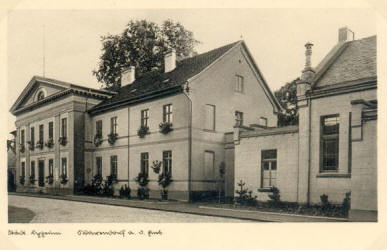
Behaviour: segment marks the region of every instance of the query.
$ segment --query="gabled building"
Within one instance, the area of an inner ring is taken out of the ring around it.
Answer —
[[[353,40],[353,33],[345,27],[339,31],[338,43],[314,69],[311,65],[312,43],[306,43],[306,63],[300,80],[297,84],[297,104],[299,116],[299,125],[295,126],[265,128],[261,127],[235,128],[234,132],[226,134],[226,155],[235,155],[235,160],[231,159],[225,160],[228,165],[235,164],[235,186],[239,180],[243,180],[259,199],[266,201],[271,187],[278,187],[282,201],[296,202],[300,204],[320,204],[320,196],[326,194],[330,203],[341,204],[347,193],[351,193],[351,208],[349,216],[351,220],[377,221],[377,141],[376,137],[377,119],[377,83],[376,60],[376,36]]]
[[[121,77],[121,87],[116,92],[92,89],[41,77],[34,77],[10,110],[16,116],[18,176],[25,176],[25,184],[18,183],[18,190],[24,190],[50,192],[77,192],[96,175],[115,177],[115,193],[126,183],[134,192],[139,186],[134,180],[141,172],[149,177],[150,198],[160,198],[160,188],[157,181],[159,175],[152,170],[152,164],[157,161],[162,163],[162,170],[171,173],[173,182],[168,188],[169,199],[192,200],[210,196],[224,187],[219,171],[225,160],[225,151],[224,146],[225,132],[232,130],[234,124],[242,127],[261,122],[263,126],[275,126],[280,106],[270,90],[244,42],[239,41],[181,61],[176,61],[176,56],[173,50],[165,56],[165,68],[163,72],[151,71],[135,80],[135,69],[131,66]],[[226,165],[226,183],[233,184],[233,170]],[[33,174],[38,183],[30,183],[28,178]],[[44,182],[45,178],[52,182]]]

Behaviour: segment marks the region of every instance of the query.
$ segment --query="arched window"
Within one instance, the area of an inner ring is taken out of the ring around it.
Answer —
[[[39,91],[37,95],[37,101],[39,101],[43,99],[44,99],[45,95],[43,91]]]

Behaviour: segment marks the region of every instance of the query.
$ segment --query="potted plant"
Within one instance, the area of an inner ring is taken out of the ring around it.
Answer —
[[[46,183],[50,185],[54,184],[53,183],[53,179],[54,181],[53,176],[51,173],[50,175],[46,176]]]
[[[25,148],[24,144],[20,144],[19,146],[19,150],[22,154],[23,152],[24,154]]]
[[[35,176],[34,175],[30,175],[29,180],[30,180],[30,184],[34,184],[35,182]]]
[[[19,179],[19,183],[22,185],[26,184],[25,183],[25,176],[20,176]]]
[[[150,133],[149,132],[149,127],[147,126],[142,126],[138,129],[137,133],[140,138],[144,138],[146,134]]]
[[[97,147],[101,145],[102,143],[102,135],[100,134],[96,134],[94,137],[94,145]]]
[[[162,187],[161,192],[161,196],[162,200],[168,200],[168,190],[166,189],[170,184],[173,180],[172,181],[172,176],[170,172],[168,171],[164,171],[159,175],[158,180],[158,184]]]
[[[154,160],[151,166],[152,170],[153,168],[154,173],[159,174],[161,167],[161,163],[163,163],[157,160],[155,162]]]
[[[60,137],[59,140],[58,140],[61,145],[64,146],[67,144],[67,137]]]
[[[62,184],[66,184],[68,182],[67,175],[62,173],[60,176],[60,183]]]
[[[108,136],[108,141],[110,145],[113,145],[116,141],[118,137],[118,134],[116,133],[110,133]]]
[[[173,130],[172,125],[172,123],[168,122],[163,122],[159,124],[160,132],[164,134],[167,134]]]
[[[51,148],[53,147],[54,143],[54,142],[53,138],[49,138],[45,144],[46,147]]]
[[[32,141],[27,141],[27,143],[29,146],[28,145],[29,150],[33,151],[35,147],[34,143],[30,142]]]
[[[44,145],[44,144],[43,140],[38,140],[36,144],[36,147],[40,149],[41,151],[43,149]]]
[[[140,186],[137,191],[137,195],[140,200],[147,199],[149,198],[149,190],[147,186],[147,185],[149,182],[148,176],[146,173],[140,172],[136,178],[135,179],[135,180],[139,185]]]

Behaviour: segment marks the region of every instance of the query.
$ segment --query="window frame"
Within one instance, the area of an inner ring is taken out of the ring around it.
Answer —
[[[140,111],[141,115],[141,127],[149,127],[149,109],[144,109]]]
[[[30,176],[33,176],[35,180],[35,170],[36,172],[35,167],[35,160],[33,160],[29,163],[31,164],[30,169]]]
[[[40,142],[44,142],[44,124],[40,124],[39,127],[39,140]]]
[[[336,113],[338,114],[333,114],[321,116],[320,119],[320,170],[319,168],[320,173],[333,172],[338,172],[339,170],[340,144],[340,114]],[[330,158],[331,154],[325,153],[326,149],[328,148],[323,146],[328,142],[332,142],[333,140],[336,144],[336,151],[334,154],[335,164],[334,168],[327,168],[324,163],[327,161],[326,159]],[[337,121],[337,133],[331,134],[333,133],[325,134],[324,135],[325,125],[325,120],[328,118],[333,118],[331,117],[335,117]]]
[[[239,111],[235,111],[235,125],[238,126],[243,126],[244,119],[243,115],[244,116],[243,112]],[[238,116],[239,115],[241,116]]]
[[[234,91],[237,93],[244,93],[244,77],[242,75],[236,74],[235,77],[235,82]]]
[[[96,156],[96,175],[98,175],[102,176],[103,162],[102,156]]]
[[[103,124],[102,120],[97,120],[95,124],[95,131],[96,135],[101,136],[102,136],[103,132]]]
[[[117,178],[118,174],[118,159],[117,155],[111,155],[110,158],[110,174],[113,178]]]
[[[173,121],[173,104],[169,103],[171,104],[167,104],[163,105],[163,122],[166,123],[171,123],[172,125]]]
[[[212,104],[205,104],[205,116],[206,114],[205,118],[205,122],[204,127],[205,127],[204,129],[208,131],[215,131],[216,129],[216,106]],[[207,116],[207,107],[211,107],[212,109],[212,117],[211,122],[212,128],[208,128],[206,127],[207,123],[207,119],[210,119]]]
[[[149,153],[147,152],[142,152],[140,155],[140,172],[146,175],[147,176],[149,176]]]
[[[166,173],[170,173],[172,176],[172,168],[173,164],[172,151],[170,150],[166,150],[162,152],[163,165],[163,172]]]
[[[30,127],[30,139],[31,145],[35,145],[35,127]]]
[[[26,166],[25,161],[21,161],[21,166],[20,164],[21,168],[21,177],[25,178],[26,176]]]
[[[110,133],[113,134],[117,134],[117,116],[113,116],[115,117],[111,117],[110,122]]]
[[[67,138],[67,134],[68,130],[67,132],[68,126],[67,121],[67,117],[65,117],[61,119],[61,137],[63,138]]]
[[[54,159],[52,158],[51,157],[48,161],[48,168],[49,176],[53,176],[54,172]]]
[[[277,180],[278,160],[278,150],[276,149],[263,149],[265,150],[261,150],[261,185],[260,185],[262,189],[268,189],[273,187],[277,185]],[[265,178],[264,175],[265,168],[264,165],[265,163],[269,163],[268,168],[269,166],[269,169],[265,171],[269,171],[269,178]],[[265,153],[269,153],[270,151],[273,152],[275,152],[275,157],[270,158],[264,156]],[[269,179],[269,186],[264,185],[264,179]],[[272,172],[275,171],[275,175],[274,179],[272,176]],[[273,162],[275,162],[275,169],[273,169]],[[271,184],[273,183],[273,180],[275,180],[275,185]]]
[[[64,173],[65,177],[68,177],[68,172],[67,157],[62,157],[61,160],[61,175],[63,175]]]
[[[25,129],[22,129],[21,132],[20,140],[20,144],[24,145],[25,143]]]
[[[50,139],[54,139],[54,123],[55,122],[51,121],[48,123],[48,138]]]

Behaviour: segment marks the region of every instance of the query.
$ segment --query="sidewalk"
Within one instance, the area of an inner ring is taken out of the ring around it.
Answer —
[[[219,208],[211,207],[211,203],[190,203],[186,202],[172,201],[140,200],[128,200],[116,198],[109,198],[78,195],[71,195],[59,196],[43,194],[23,193],[8,193],[11,195],[27,196],[31,197],[55,199],[72,201],[93,203],[109,205],[122,206],[137,208],[157,210],[173,212],[186,213],[200,215],[223,217],[250,220],[264,222],[347,222],[347,219],[339,218],[325,217],[309,216],[285,214],[269,212],[252,211],[224,208]]]

